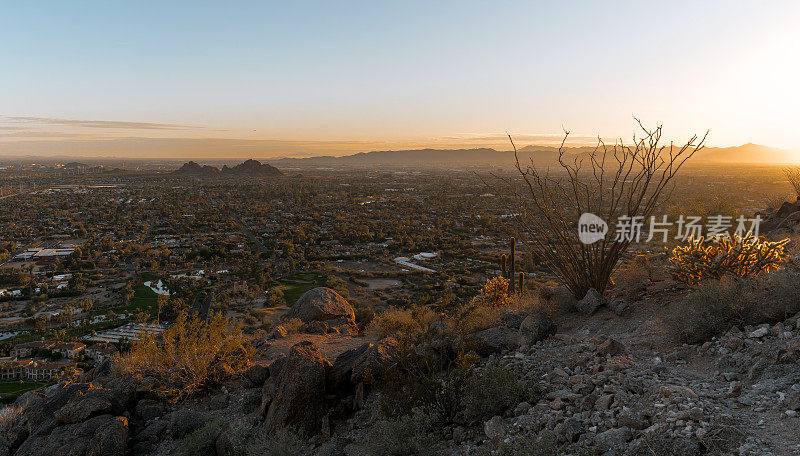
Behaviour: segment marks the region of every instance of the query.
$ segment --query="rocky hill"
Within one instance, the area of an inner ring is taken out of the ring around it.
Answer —
[[[434,321],[420,328],[429,340],[409,351],[393,337],[378,338],[353,320],[353,309],[331,289],[316,288],[300,299],[301,306],[288,315],[286,326],[295,327],[291,334],[279,326],[265,339],[254,340],[262,355],[247,369],[197,395],[178,402],[163,400],[153,390],[154,378],[119,377],[107,363],[88,372],[76,382],[59,384],[21,396],[0,424],[0,455],[72,454],[76,455],[171,454],[237,456],[260,454],[324,456],[411,455],[624,455],[628,456],[777,455],[800,454],[800,314],[772,324],[736,327],[699,345],[676,343],[662,327],[668,311],[691,291],[668,279],[647,282],[632,298],[587,297],[585,302],[564,302],[564,309],[579,309],[549,316],[534,308],[509,308],[462,337],[448,331],[447,320]],[[451,351],[455,346],[470,347],[480,356],[470,362]],[[410,405],[427,396],[435,399],[418,404],[443,413],[438,420]],[[540,289],[552,307],[564,294],[557,288]],[[322,347],[330,339],[351,341],[338,350]],[[468,320],[458,319],[455,330],[470,328]],[[392,415],[408,407],[408,415]]]
[[[280,176],[284,174],[276,168],[268,164],[263,164],[257,160],[249,159],[242,163],[231,167],[224,165],[222,169],[209,165],[200,165],[193,161],[188,162],[184,164],[177,170],[171,174],[178,176],[210,177],[221,176],[264,177]]]

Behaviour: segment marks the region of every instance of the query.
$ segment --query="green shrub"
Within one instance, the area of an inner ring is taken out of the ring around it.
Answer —
[[[482,421],[497,415],[501,415],[508,409],[515,406],[524,401],[535,404],[541,396],[541,389],[536,382],[522,382],[517,373],[513,371],[498,365],[490,364],[479,373],[473,373],[466,383],[463,400],[464,410],[466,417],[471,420]]]
[[[437,417],[417,411],[409,415],[405,415],[396,419],[383,419],[378,421],[369,432],[366,442],[360,450],[360,454],[367,456],[425,456],[437,454],[440,439],[437,433]]]
[[[247,443],[245,456],[300,456],[310,454],[313,446],[296,433],[288,429],[283,429],[270,433],[261,433]]]
[[[215,420],[196,430],[183,439],[182,444],[185,451],[188,456],[203,456],[214,453],[216,441],[222,431],[223,427],[221,421]]]
[[[552,433],[544,432],[539,435],[531,434],[521,436],[510,442],[497,445],[493,452],[487,447],[481,448],[478,452],[478,456],[555,456],[559,454],[557,450],[557,439]]]
[[[797,271],[785,269],[754,278],[726,278],[705,283],[684,298],[667,322],[672,333],[678,340],[689,343],[701,343],[727,331],[734,326],[756,325],[781,321],[800,311],[800,275]]]
[[[416,410],[421,410],[445,423],[452,423],[461,408],[461,402],[465,385],[472,372],[472,367],[477,360],[476,356],[460,347],[452,345],[449,340],[440,341],[438,350],[430,347],[417,349],[413,346],[400,347],[401,353],[395,366],[379,375],[374,385],[381,391],[381,404],[384,415],[394,418],[412,414]]]

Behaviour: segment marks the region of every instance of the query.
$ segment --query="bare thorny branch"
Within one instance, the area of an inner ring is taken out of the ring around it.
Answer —
[[[534,165],[533,159],[525,166],[521,163],[519,153],[510,134],[509,139],[514,150],[517,179],[503,179],[519,211],[519,229],[537,256],[563,283],[578,298],[582,298],[591,287],[602,293],[609,283],[613,270],[630,245],[630,240],[615,241],[614,233],[608,233],[604,239],[588,246],[577,241],[577,220],[582,213],[593,213],[610,223],[622,216],[649,218],[661,199],[665,190],[686,161],[703,148],[708,132],[699,140],[697,134],[681,146],[661,145],[662,125],[650,131],[639,120],[635,119],[642,133],[628,146],[620,138],[610,147],[599,138],[596,147],[584,157],[577,155],[572,160],[568,159],[565,145],[570,133],[566,131],[558,151],[558,175]]]

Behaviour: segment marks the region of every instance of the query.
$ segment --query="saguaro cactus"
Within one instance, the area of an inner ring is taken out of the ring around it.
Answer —
[[[509,294],[514,294],[515,290],[515,272],[516,274],[515,265],[515,254],[516,240],[513,236],[510,240],[510,250],[509,273],[508,277],[509,279]]]
[[[506,270],[507,262],[507,258],[505,254],[501,254],[501,276],[506,277],[507,277],[507,268]]]
[[[525,273],[524,271],[520,271],[519,276],[519,291],[520,293],[524,293],[524,287]]]

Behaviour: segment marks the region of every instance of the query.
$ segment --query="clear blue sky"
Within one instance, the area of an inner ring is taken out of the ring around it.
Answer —
[[[0,20],[0,150],[4,141],[92,141],[112,137],[183,138],[226,138],[318,142],[354,150],[375,145],[483,143],[507,131],[521,135],[558,135],[563,125],[578,135],[630,136],[633,113],[649,122],[663,122],[667,131],[677,137],[711,128],[713,145],[731,145],[750,142],[800,149],[795,123],[800,113],[800,2],[551,2],[513,1],[213,2],[188,1],[134,2],[55,1],[5,3]],[[182,125],[192,128],[164,127],[156,124]],[[106,121],[95,124],[68,121]]]

